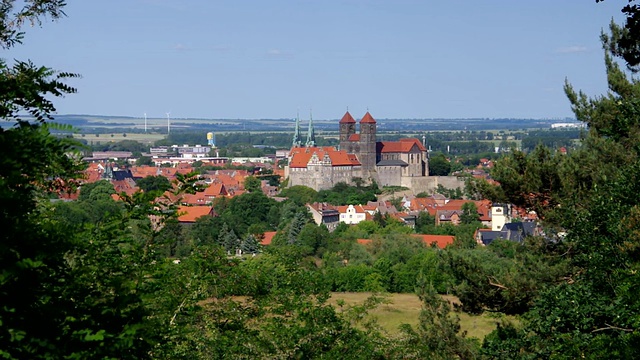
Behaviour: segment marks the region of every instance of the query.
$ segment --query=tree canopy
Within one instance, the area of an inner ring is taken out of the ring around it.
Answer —
[[[549,246],[562,249],[561,256],[567,258],[569,268],[562,281],[551,284],[540,292],[531,309],[524,314],[521,326],[510,324],[502,326],[485,340],[484,351],[488,357],[548,358],[556,356],[568,358],[635,358],[639,356],[640,320],[638,316],[640,279],[637,274],[640,224],[636,215],[640,206],[637,177],[640,167],[640,81],[626,74],[614,57],[621,57],[632,70],[637,64],[637,39],[635,19],[638,9],[631,4],[625,8],[630,16],[624,29],[612,23],[611,34],[602,37],[605,50],[605,66],[609,88],[608,94],[591,98],[581,92],[576,92],[568,81],[564,88],[577,119],[590,126],[580,147],[564,156],[541,146],[528,154],[516,152],[497,162],[493,176],[502,186],[503,194],[511,201],[537,211],[548,225],[554,225],[563,235],[554,237],[549,231]]]

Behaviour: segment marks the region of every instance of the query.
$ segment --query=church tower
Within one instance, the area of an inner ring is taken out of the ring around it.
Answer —
[[[371,173],[376,171],[376,135],[377,125],[375,120],[368,111],[361,120],[360,123],[360,145],[359,158],[363,168],[363,173],[367,173],[371,176]]]
[[[310,118],[308,126],[307,139],[305,145],[307,147],[314,147],[316,146],[315,137],[315,133],[313,125],[312,115],[310,111]]]
[[[295,124],[295,129],[292,143],[292,147],[301,147],[301,137],[300,130],[299,115],[298,113]]]
[[[352,115],[347,111],[340,121],[339,124],[339,132],[340,150],[344,150],[348,152],[352,152],[349,140],[350,136],[356,134],[356,122]]]

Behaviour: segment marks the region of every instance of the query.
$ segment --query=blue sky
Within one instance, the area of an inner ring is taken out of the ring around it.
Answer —
[[[298,110],[305,119],[312,108],[314,119],[339,119],[347,108],[359,119],[368,109],[375,118],[552,118],[574,117],[562,89],[565,78],[591,96],[607,92],[599,33],[614,17],[621,21],[620,9],[627,1],[611,0],[596,4],[594,0],[456,0],[315,0],[225,1],[203,0],[69,0],[64,20],[28,29],[24,44],[4,52],[2,58],[31,59],[37,64],[82,74],[82,79],[72,81],[79,93],[56,101],[59,114],[93,114],[162,117],[170,110],[172,118],[293,118]]]

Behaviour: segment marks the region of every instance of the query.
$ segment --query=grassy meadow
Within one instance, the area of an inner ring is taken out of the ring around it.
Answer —
[[[116,133],[92,134],[88,133],[86,134],[74,134],[74,138],[86,140],[90,145],[99,143],[104,144],[110,142],[117,142],[125,140],[132,140],[137,141],[144,144],[151,144],[158,140],[164,139],[166,136],[166,134],[153,133]]]
[[[413,326],[418,325],[422,303],[416,294],[387,294],[385,303],[370,311],[369,315],[375,317],[382,328],[390,334],[397,334],[399,331],[399,326],[403,324],[409,324]],[[474,337],[481,340],[496,328],[499,319],[491,316],[487,313],[480,315],[471,315],[461,312],[454,313],[460,318],[461,331],[467,331],[467,337]],[[345,307],[363,304],[372,293],[333,293],[329,303],[339,308],[341,303]],[[459,302],[457,298],[453,296],[442,296],[452,303]]]

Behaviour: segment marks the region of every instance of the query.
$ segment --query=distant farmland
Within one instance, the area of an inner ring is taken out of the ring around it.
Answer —
[[[166,137],[166,134],[152,133],[112,133],[90,134],[80,133],[82,134],[74,134],[74,138],[85,140],[89,145],[98,144],[98,143],[103,144],[109,142],[118,142],[124,140],[132,140],[147,144],[151,144]]]
[[[379,132],[415,132],[469,130],[500,130],[549,129],[553,123],[570,121],[565,119],[400,119],[382,119],[377,119]],[[293,131],[295,124],[294,119],[197,119],[171,118],[171,131],[178,131],[184,130],[197,131],[232,132],[243,131]],[[71,125],[85,133],[97,132],[116,133],[143,132],[145,127],[145,118],[89,115],[62,115],[55,117],[57,122]],[[147,131],[155,133],[167,133],[167,118],[159,118],[147,118]],[[339,119],[314,119],[314,126],[317,131],[337,131],[337,126]],[[301,129],[306,130],[308,120],[301,120]]]

